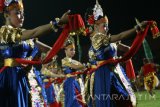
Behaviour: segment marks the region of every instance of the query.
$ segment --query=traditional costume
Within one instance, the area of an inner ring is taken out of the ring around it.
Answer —
[[[107,60],[113,58],[114,60],[117,56],[117,47],[115,43],[110,43],[110,36],[112,35],[106,35],[100,32],[95,32],[91,34],[90,35],[92,45],[90,49],[89,50],[89,56],[92,69],[93,68],[97,68],[93,74],[91,74],[90,81],[92,81],[90,85],[90,102],[90,106],[94,106],[93,102],[95,102],[95,106],[98,107],[120,107],[118,106],[129,107],[136,106],[136,98],[126,75],[123,68],[118,64],[114,65],[115,64],[107,64],[100,66],[100,65]],[[97,1],[92,13],[88,15],[88,20],[87,20],[89,27],[88,31],[91,32],[94,30],[94,24],[98,24],[105,23],[105,29],[108,30],[108,19],[107,17],[103,15],[103,11],[101,7]]]
[[[64,82],[64,91],[65,101],[64,106],[67,107],[83,107],[85,106],[81,93],[81,88],[76,77],[68,77]],[[69,66],[71,64],[75,64],[76,66],[79,62],[75,60],[71,59],[73,58],[64,57],[66,58],[62,59],[62,65],[64,72],[65,75],[70,74],[76,71],[76,69],[74,69]],[[70,40],[72,39],[68,39],[67,42],[66,42],[64,47],[67,48],[75,48],[75,46],[73,40],[74,39]]]

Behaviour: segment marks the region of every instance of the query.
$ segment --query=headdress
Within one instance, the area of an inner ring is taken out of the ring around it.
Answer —
[[[64,48],[75,48],[75,42],[73,37],[69,36],[67,40],[66,40],[64,44]]]
[[[85,19],[87,23],[88,27],[89,26],[86,32],[90,32],[93,28],[93,25],[96,24],[103,23],[107,23],[108,25],[108,20],[107,16],[104,15],[103,10],[100,4],[99,4],[98,0],[96,0],[96,3],[93,9],[89,8],[88,10],[87,8],[87,11],[85,15]]]
[[[23,5],[22,0],[0,0],[0,13],[5,12],[7,12],[15,8],[22,9],[23,9]]]

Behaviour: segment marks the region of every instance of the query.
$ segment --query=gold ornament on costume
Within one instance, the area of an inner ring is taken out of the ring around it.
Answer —
[[[110,36],[108,35],[106,35],[102,33],[96,33],[91,37],[91,41],[94,49],[97,50],[103,45],[108,45],[110,42]]]
[[[6,58],[8,59],[4,59],[4,66],[12,67],[16,66],[20,66],[20,64],[16,62],[17,61],[13,58]]]
[[[94,50],[89,50],[89,58],[93,60],[96,60],[96,56],[94,52],[92,51]]]
[[[19,43],[21,40],[21,38],[23,29],[19,28],[13,28],[13,27],[9,25],[4,25],[6,26],[2,26],[0,29],[0,43],[14,43],[18,41]]]
[[[85,35],[86,31],[85,33],[85,28],[79,28],[78,30],[72,31],[68,34],[71,36],[80,35],[80,34]]]
[[[153,90],[157,85],[158,87],[159,81],[156,75],[152,72],[153,73],[149,73],[146,77],[145,75],[144,80],[145,89],[148,91]]]
[[[30,40],[26,40],[26,43],[32,48],[34,48],[34,43],[33,39],[28,39]]]
[[[65,66],[70,66],[71,64],[78,65],[80,62],[77,61],[72,59],[73,58],[64,57],[66,58],[62,59],[62,65]]]

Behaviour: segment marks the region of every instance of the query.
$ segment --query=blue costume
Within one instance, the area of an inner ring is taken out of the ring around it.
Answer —
[[[64,82],[64,90],[65,100],[65,104],[64,102],[65,107],[82,107],[82,103],[81,105],[78,100],[78,96],[76,91],[78,91],[78,94],[81,94],[81,91],[80,86],[78,82],[75,77],[71,77],[67,78]],[[68,58],[64,58],[62,61],[63,69],[65,74],[69,74],[75,72],[75,70],[65,65],[65,63],[69,63],[68,60]],[[81,100],[80,98],[79,100]]]
[[[130,91],[132,91],[131,87],[129,86],[129,90],[125,90],[128,89],[128,86],[124,86],[123,82],[128,84],[127,85],[130,85],[127,78],[124,73],[124,71],[121,66],[117,65],[112,65],[108,64],[100,67],[96,70],[95,69],[94,79],[94,83],[91,85],[94,85],[93,93],[94,93],[93,95],[95,102],[96,107],[110,107],[119,106],[123,105],[123,107],[128,107],[128,104],[122,103],[120,102],[125,102],[130,103],[130,101],[126,101],[130,99]],[[92,45],[89,51],[90,63],[95,66],[106,60],[110,59],[111,58],[115,58],[117,55],[117,50],[114,45],[116,44],[110,43],[109,44],[108,38],[103,36],[106,36],[98,32],[98,34],[96,34],[91,38],[92,44]],[[134,93],[132,92],[131,92],[132,94]],[[124,98],[119,98],[122,97]],[[122,101],[123,100],[125,101]]]
[[[47,101],[47,104],[51,106],[50,107],[58,106],[57,99],[56,101],[56,96],[55,89],[53,84],[50,80],[51,77],[49,76],[53,73],[51,71],[44,67],[46,69],[42,69],[43,75],[44,75],[43,80],[45,84],[45,89]]]
[[[10,66],[9,66],[0,73],[0,106],[3,107],[28,107],[29,102],[29,89],[28,85],[26,72],[21,65],[17,65],[17,66],[12,65]],[[0,50],[0,55],[3,59],[14,58],[26,58],[31,55],[28,55],[31,50],[32,52],[32,48],[30,44],[25,41],[19,42],[21,41],[16,41],[14,44],[12,40],[6,39],[6,41],[1,41],[5,39],[2,39],[1,37]],[[3,28],[6,29],[8,28],[5,26],[4,26],[0,29],[2,30]],[[2,33],[3,35],[3,32]]]
[[[42,74],[40,70],[41,70],[41,65],[35,65],[34,67],[34,71],[36,78],[37,81],[39,86],[41,87],[41,94],[43,98],[45,104],[47,104],[47,98],[45,88],[45,84],[42,79]],[[37,57],[39,57],[41,56],[38,54],[42,54],[40,53],[38,47],[35,45],[34,48],[33,48],[31,53],[30,56],[32,56],[33,59]]]
[[[34,45],[32,40],[22,41],[20,39],[22,32],[23,29],[17,28],[17,29],[7,25],[2,27],[1,27],[0,31],[2,35],[1,34],[0,43],[0,55],[2,58],[4,62],[4,66],[6,66],[6,67],[0,74],[0,107],[26,107],[31,106],[30,93],[29,94],[30,89],[29,88],[28,79],[27,75],[29,71],[26,70],[22,65],[18,64],[15,60],[15,58],[28,58],[34,54],[31,54],[34,48]]]
[[[55,97],[56,99],[55,93],[54,86],[51,85],[53,84],[48,84],[50,85],[45,88],[45,89],[47,97],[47,100],[48,104],[52,104],[52,103],[56,102],[56,101]],[[44,83],[47,85],[48,83],[49,82]]]
[[[37,79],[38,84],[41,88],[41,94],[43,98],[45,104],[46,103],[47,105],[48,100],[47,102],[47,97],[45,89],[45,84],[42,79],[42,76],[40,70],[39,70],[36,68],[34,68],[34,72],[36,76],[36,81]]]
[[[102,65],[109,59],[113,59],[117,57],[117,48],[115,43],[109,43],[119,40],[119,39],[112,38],[107,34],[109,29],[108,26],[108,19],[106,15],[104,15],[103,10],[101,6],[98,1],[99,0],[96,0],[96,3],[93,9],[88,9],[86,13],[85,17],[88,27],[88,33],[90,33],[90,37],[92,46],[91,47],[89,51],[89,56],[92,69],[96,69],[94,73],[92,75],[91,73],[90,84],[90,98],[87,98],[90,106],[95,106],[91,104],[93,104],[97,107],[115,107],[113,106],[122,107],[129,107],[136,106],[136,99],[134,94],[127,77],[124,72],[123,68],[118,64],[108,64]]]

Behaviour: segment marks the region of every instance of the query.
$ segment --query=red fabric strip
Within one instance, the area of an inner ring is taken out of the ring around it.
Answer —
[[[126,73],[128,78],[132,80],[136,79],[135,78],[135,74],[132,62],[131,58],[130,61],[129,59],[126,63]]]
[[[32,64],[30,65],[39,64],[44,64],[50,62],[52,59],[59,51],[62,47],[65,41],[69,35],[69,33],[73,31],[80,30],[80,29],[85,27],[84,22],[82,18],[79,14],[74,14],[76,15],[69,15],[69,22],[64,28],[58,39],[52,47],[51,51],[50,52],[47,56],[43,61],[31,61],[23,59],[18,58],[15,60],[19,63],[24,64]]]
[[[0,69],[0,73],[4,71],[8,66],[5,66]]]

